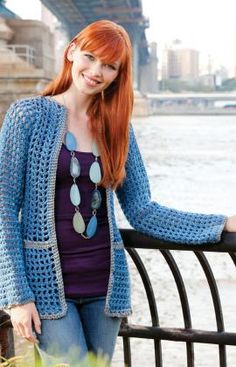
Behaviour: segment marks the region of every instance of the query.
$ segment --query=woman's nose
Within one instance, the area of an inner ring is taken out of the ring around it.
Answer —
[[[92,66],[92,75],[95,76],[102,76],[102,63],[97,61],[98,62],[94,62]]]

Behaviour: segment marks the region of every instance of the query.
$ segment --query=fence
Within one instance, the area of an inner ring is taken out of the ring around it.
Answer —
[[[45,76],[54,76],[55,72],[55,58],[53,53],[51,54],[43,52],[43,53],[36,49],[26,44],[8,44],[6,45],[0,45],[0,52],[2,60],[1,65],[2,70],[1,75],[5,75],[5,77],[13,77],[12,72],[13,69],[17,71],[17,76],[21,77],[22,70],[27,66],[31,67],[32,70],[37,69],[43,69]],[[26,64],[18,63],[21,59]],[[32,75],[28,72],[30,77]]]
[[[138,338],[153,339],[154,343],[155,359],[155,367],[163,367],[162,354],[162,346],[161,341],[166,340],[186,343],[186,358],[188,367],[194,367],[194,343],[205,343],[218,345],[219,355],[219,367],[227,367],[226,349],[226,345],[236,345],[236,333],[229,332],[225,331],[221,302],[215,278],[212,270],[204,252],[219,252],[228,253],[235,266],[236,264],[236,233],[223,233],[221,242],[216,245],[186,245],[178,244],[156,240],[145,236],[131,229],[123,229],[121,232],[125,245],[126,249],[136,266],[141,277],[147,296],[151,316],[152,326],[142,326],[129,324],[128,319],[123,319],[119,335],[123,338],[124,362],[126,367],[132,367],[132,356],[130,344],[130,338]],[[141,249],[155,249],[160,251],[168,265],[173,275],[181,302],[185,328],[164,328],[159,326],[158,311],[151,281],[141,258],[136,250],[137,248]],[[176,262],[170,250],[193,251],[197,258],[205,274],[209,287],[213,302],[217,328],[216,331],[197,330],[192,328],[191,315],[188,298],[184,282]],[[0,351],[2,356],[7,357],[14,355],[14,348],[10,322],[9,317],[5,314],[0,312]]]
[[[145,289],[148,301],[151,316],[152,326],[142,326],[129,324],[127,319],[123,320],[119,335],[123,337],[124,360],[126,367],[131,367],[132,365],[130,342],[130,338],[142,338],[154,340],[155,361],[155,367],[163,367],[161,340],[166,340],[186,343],[186,358],[188,367],[194,367],[194,343],[204,343],[215,344],[219,346],[219,367],[227,367],[226,350],[226,345],[236,345],[236,333],[226,332],[224,328],[224,323],[221,302],[215,278],[204,252],[227,252],[236,266],[236,233],[223,233],[221,242],[216,245],[186,245],[178,244],[156,240],[145,236],[133,230],[121,230],[126,249],[134,262],[142,279]],[[160,251],[168,265],[173,275],[181,302],[185,328],[162,328],[159,324],[158,311],[154,294],[150,278],[142,261],[135,248],[144,249],[156,249]],[[190,251],[194,252],[205,274],[210,290],[213,302],[217,328],[217,331],[209,331],[192,329],[191,315],[188,298],[184,282],[178,267],[170,250]]]
[[[17,55],[29,64],[33,65],[35,62],[35,49],[31,47],[28,45],[13,44],[11,45],[1,45],[0,48],[1,53],[7,53],[8,58],[11,57],[11,62],[15,60],[15,56]],[[10,49],[11,53],[8,52]]]

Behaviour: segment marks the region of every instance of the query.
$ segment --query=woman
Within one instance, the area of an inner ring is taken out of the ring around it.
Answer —
[[[33,342],[39,341],[39,349],[49,355],[54,345],[65,362],[69,359],[68,352],[71,346],[83,357],[89,349],[96,353],[100,350],[111,360],[121,319],[131,313],[129,277],[122,239],[115,221],[113,195],[115,190],[125,215],[136,230],[153,237],[169,241],[198,244],[219,241],[223,230],[236,232],[236,216],[210,215],[184,212],[168,208],[151,201],[148,180],[130,121],[133,102],[131,74],[131,45],[126,30],[111,21],[101,20],[87,26],[71,41],[65,51],[61,74],[48,86],[43,95],[17,101],[8,110],[1,132],[0,143],[0,221],[1,225],[0,248],[0,303],[2,309],[10,309],[13,326],[17,334]]]

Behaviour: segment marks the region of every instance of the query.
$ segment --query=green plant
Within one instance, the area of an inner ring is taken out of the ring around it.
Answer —
[[[16,363],[23,360],[23,356],[16,356],[12,357],[9,359],[5,359],[5,358],[0,356],[0,360],[4,361],[2,362],[0,362],[0,367],[8,367],[15,366],[15,362]]]
[[[86,357],[80,362],[72,362],[71,364],[61,363],[54,364],[53,366],[47,366],[50,367],[108,367],[108,362],[101,356],[97,356],[92,353],[88,353]],[[28,367],[24,360],[24,356],[16,356],[9,358],[11,359],[6,359],[0,356],[0,360],[2,360],[2,362],[0,362],[0,367],[15,367],[16,363],[18,367]]]

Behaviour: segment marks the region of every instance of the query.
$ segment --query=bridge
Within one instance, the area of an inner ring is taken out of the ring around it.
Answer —
[[[6,0],[0,0],[0,17],[2,17],[8,19],[15,18],[19,18],[16,14],[6,7],[5,4]]]
[[[148,44],[145,33],[145,29],[149,27],[149,21],[143,14],[141,0],[74,0],[40,0],[60,21],[67,32],[70,39],[74,37],[79,31],[91,22],[102,19],[109,19],[123,26],[127,31],[131,39],[133,50],[133,71],[134,89],[140,89],[140,79],[142,71],[142,66],[149,63],[149,53]]]
[[[148,106],[150,114],[216,114],[236,114],[236,93],[217,93],[159,93],[157,94],[147,93]]]
[[[0,93],[4,97],[0,103],[0,113],[6,111],[8,105],[14,100],[16,91],[19,97],[38,93],[57,73],[55,62],[58,58],[54,51],[55,47],[54,35],[44,23],[35,20],[23,19],[6,7],[6,0],[0,0],[0,25],[1,29],[0,40],[1,49],[0,72]],[[143,15],[142,0],[41,0],[42,5],[55,15],[68,35],[68,39],[72,38],[83,28],[90,23],[100,19],[109,19],[123,26],[127,31],[131,39],[133,55],[132,60],[133,84],[135,95],[134,115],[146,114],[147,105],[143,95],[148,92],[154,93],[158,92],[156,43],[148,44],[145,31],[149,26],[148,19]],[[6,96],[5,89],[6,80],[8,85],[8,92]]]

